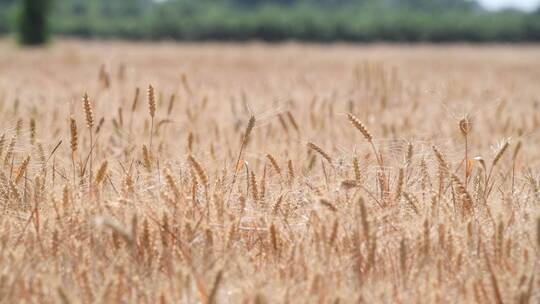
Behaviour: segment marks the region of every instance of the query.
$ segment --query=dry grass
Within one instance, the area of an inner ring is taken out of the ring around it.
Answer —
[[[180,303],[538,303],[540,299],[540,222],[539,131],[540,65],[537,46],[443,47],[258,45],[136,44],[64,41],[44,50],[18,50],[0,41],[0,166],[0,244],[0,299],[6,303]]]

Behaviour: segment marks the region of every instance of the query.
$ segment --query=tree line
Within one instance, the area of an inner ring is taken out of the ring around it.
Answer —
[[[43,29],[62,35],[95,38],[210,40],[245,40],[258,39],[270,41],[293,39],[309,41],[366,41],[444,42],[461,41],[482,42],[491,41],[514,42],[540,40],[540,10],[529,13],[509,10],[497,12],[483,10],[475,1],[462,0],[162,0],[0,0],[0,33],[15,32],[18,28],[21,38]],[[40,12],[48,17],[49,22],[40,21]]]

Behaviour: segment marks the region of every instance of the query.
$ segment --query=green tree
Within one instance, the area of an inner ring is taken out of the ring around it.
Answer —
[[[49,0],[22,0],[20,4],[20,11],[18,27],[19,37],[20,43],[24,45],[38,45],[46,43],[48,39],[48,23],[47,19],[49,6]]]
[[[14,5],[15,0],[0,0],[0,34],[4,33],[9,32],[10,28],[11,28],[10,23],[12,9]]]

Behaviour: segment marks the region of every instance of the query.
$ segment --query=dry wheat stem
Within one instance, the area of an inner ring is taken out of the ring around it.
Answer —
[[[234,186],[235,185],[242,156],[244,150],[250,135],[255,125],[256,120],[254,116],[252,115],[249,120],[241,142],[241,144],[238,155],[236,163],[234,169],[233,179],[231,183],[227,201],[228,202],[232,193]]]
[[[87,93],[86,92],[83,98],[83,104],[86,120],[87,125],[89,132],[90,141],[89,164],[89,179],[88,177],[89,185],[89,192],[91,193],[92,191],[93,165],[93,159],[92,154],[94,142],[93,144],[93,131],[94,121],[92,108],[90,102],[90,100]]]

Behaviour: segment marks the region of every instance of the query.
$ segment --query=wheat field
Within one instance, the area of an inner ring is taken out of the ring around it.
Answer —
[[[536,303],[540,302],[540,164],[539,103],[540,63],[538,46],[394,45],[212,44],[139,43],[60,40],[45,49],[18,49],[8,41],[0,41],[0,206],[0,299],[4,303]]]

